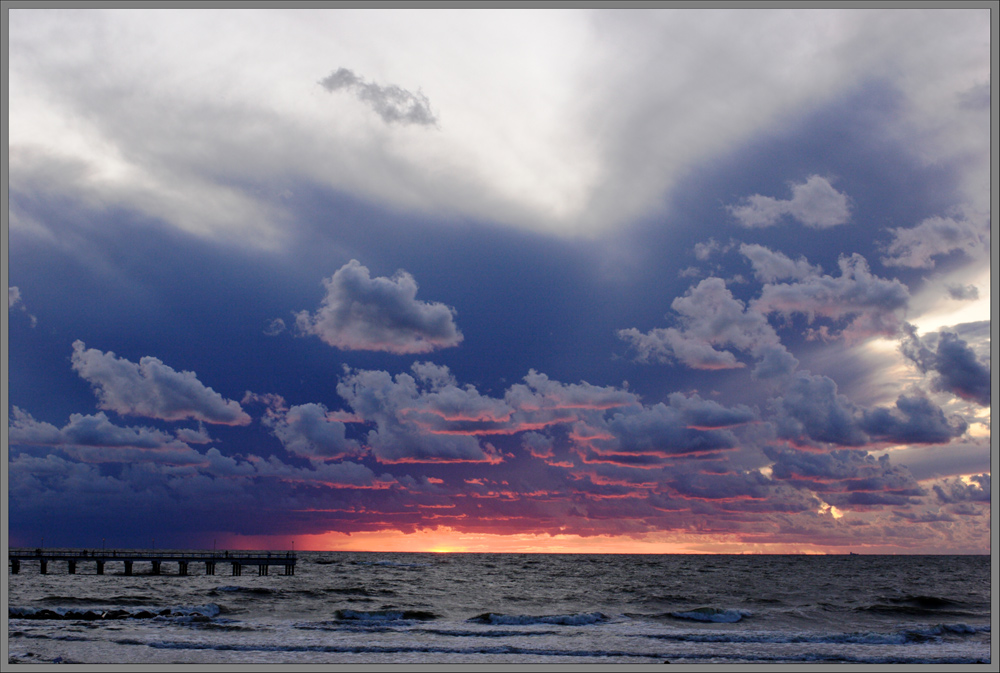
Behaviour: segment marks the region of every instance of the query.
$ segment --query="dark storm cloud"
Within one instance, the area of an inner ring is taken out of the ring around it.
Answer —
[[[852,507],[863,508],[887,505],[916,505],[926,493],[906,467],[891,464],[888,456],[884,455],[877,459],[864,452],[845,450],[832,451],[828,453],[816,453],[767,447],[764,452],[775,462],[771,466],[773,478],[795,488],[811,492],[829,504],[843,509]]]
[[[613,441],[600,443],[617,453],[630,454],[647,454],[665,456],[733,449],[737,444],[736,436],[727,430],[702,430],[689,427],[685,419],[686,412],[675,406],[668,406],[661,403],[632,412],[616,412],[606,424],[613,437]]]
[[[384,86],[371,82],[367,82],[349,69],[341,68],[318,82],[326,90],[332,92],[343,90],[351,91],[358,99],[367,104],[387,123],[399,123],[432,126],[437,125],[437,119],[431,111],[428,98],[420,91],[414,93],[395,85]]]
[[[949,392],[961,398],[988,407],[991,402],[991,384],[990,367],[981,361],[965,340],[952,332],[942,331],[922,338],[917,336],[915,326],[904,324],[905,335],[901,344],[901,352],[924,373],[934,372],[937,376],[932,380],[933,390]],[[936,350],[931,349],[927,343],[937,341]]]
[[[787,201],[757,194],[750,196],[741,204],[728,207],[729,212],[745,227],[767,227],[776,225],[786,214],[810,228],[822,229],[843,224],[850,220],[850,208],[847,196],[834,189],[828,180],[817,175],[812,175],[804,183],[792,185],[792,198]]]
[[[838,262],[841,272],[839,277],[815,274],[793,283],[769,284],[764,286],[760,297],[750,306],[765,314],[775,313],[788,317],[794,314],[803,314],[812,323],[818,316],[836,321],[846,319],[850,322],[843,330],[843,334],[854,337],[864,337],[876,335],[895,336],[900,322],[896,312],[907,306],[910,296],[907,287],[897,279],[889,280],[872,275],[865,257],[856,253],[840,258]]]
[[[87,349],[82,341],[73,342],[72,366],[77,373],[91,384],[99,399],[99,407],[124,415],[134,415],[165,420],[193,419],[209,423],[229,425],[247,425],[251,420],[236,401],[225,399],[211,388],[204,386],[197,378],[194,372],[186,371],[178,372],[154,357],[143,357],[138,364],[116,357],[112,351],[105,353],[95,349]]]
[[[922,395],[901,395],[897,400],[895,409],[879,408],[864,411],[859,426],[875,440],[909,444],[928,444],[945,443],[963,434],[967,428],[967,423],[959,416],[946,417],[942,409]]]
[[[884,455],[877,459],[865,452],[846,450],[836,450],[824,453],[783,449],[769,446],[763,449],[766,455],[775,462],[771,465],[772,475],[775,479],[790,480],[801,480],[805,483],[819,479],[837,482],[850,481],[857,482],[862,480],[869,482],[875,477],[887,483],[891,482],[894,488],[900,488],[901,483],[906,488],[916,488],[915,480],[906,468],[891,464],[888,456]]]
[[[372,278],[368,269],[353,259],[323,282],[327,290],[322,305],[314,315],[304,310],[296,314],[296,324],[301,332],[315,335],[328,344],[342,350],[384,351],[399,354],[426,353],[436,349],[456,346],[464,339],[454,322],[455,310],[443,304],[415,300],[418,284],[408,272],[400,271],[393,278],[380,277]]]
[[[799,372],[784,394],[776,402],[779,412],[776,420],[779,436],[797,441],[811,440],[847,446],[861,446],[866,443],[867,437],[857,426],[857,410],[847,398],[839,393],[835,382],[828,377]]]
[[[965,432],[968,424],[959,416],[946,417],[943,410],[918,391],[911,395],[899,395],[894,408],[882,407],[861,410],[845,396],[839,393],[836,383],[827,376],[799,372],[792,383],[776,401],[777,413],[775,421],[779,437],[806,444],[816,442],[845,446],[861,447],[872,441],[881,442],[915,444],[933,444],[946,443]]]
[[[967,483],[960,479],[947,480],[942,484],[934,485],[934,490],[939,500],[944,503],[951,504],[969,502],[980,502],[989,503],[991,499],[991,474],[985,473],[971,476],[970,480],[975,483]]]
[[[988,248],[990,236],[988,219],[978,222],[972,219],[964,218],[939,217],[935,216],[925,220],[915,227],[890,229],[894,237],[885,250],[889,255],[882,258],[882,262],[889,266],[894,266],[929,269],[936,265],[933,257],[959,251],[971,255],[984,251]]]
[[[670,406],[681,411],[683,421],[690,426],[702,428],[720,428],[748,423],[758,418],[756,412],[745,405],[740,404],[733,407],[726,407],[712,400],[704,400],[699,395],[686,396],[680,393],[671,393],[669,397]]]

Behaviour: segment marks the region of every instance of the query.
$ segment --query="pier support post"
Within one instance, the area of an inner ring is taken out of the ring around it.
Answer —
[[[12,559],[11,564],[11,574],[18,574],[20,567],[20,561],[17,559]]]
[[[184,561],[179,561],[179,575],[184,576],[188,575],[188,562]]]
[[[68,569],[68,573],[71,574],[75,574],[76,572],[76,561],[74,560],[68,560],[67,563]]]
[[[40,574],[47,574],[47,561],[45,560],[40,560]]]
[[[232,565],[232,574],[233,576],[237,576],[241,575],[241,566],[238,562],[233,562]]]
[[[96,561],[96,574],[99,575],[103,575],[104,573],[104,561]]]
[[[158,561],[152,561],[152,574],[154,575],[158,575],[161,573],[160,562]]]
[[[205,565],[206,575],[215,575],[215,562],[210,561],[206,561]]]
[[[133,562],[129,560],[124,561],[125,575],[130,577],[133,573]]]

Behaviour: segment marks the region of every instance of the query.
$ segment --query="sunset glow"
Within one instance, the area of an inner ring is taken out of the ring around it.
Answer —
[[[437,10],[60,10],[10,9],[8,305],[5,344],[9,543],[159,545],[332,551],[570,553],[990,553],[991,523],[991,114],[990,10],[677,10],[669,9]]]

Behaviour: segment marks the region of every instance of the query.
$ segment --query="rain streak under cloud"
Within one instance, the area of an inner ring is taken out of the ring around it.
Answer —
[[[539,10],[441,10],[67,10],[10,12],[10,147],[8,505],[10,544],[85,545],[97,537],[135,545],[154,527],[158,543],[183,547],[246,542],[268,548],[355,548],[556,551],[988,552],[990,536],[990,42],[988,10]]]

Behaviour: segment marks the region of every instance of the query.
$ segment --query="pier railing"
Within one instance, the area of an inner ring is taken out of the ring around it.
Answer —
[[[71,549],[49,548],[11,548],[8,554],[12,574],[19,573],[22,561],[38,561],[41,574],[47,574],[49,561],[66,562],[69,574],[75,574],[78,563],[95,562],[96,574],[103,574],[107,563],[122,563],[125,575],[133,575],[133,566],[136,562],[151,563],[151,574],[160,575],[162,563],[178,563],[178,575],[187,575],[189,563],[204,563],[206,575],[214,575],[216,563],[231,563],[233,575],[241,575],[243,566],[258,566],[258,575],[267,575],[270,566],[284,566],[285,575],[293,575],[297,559],[294,551],[237,551],[231,550],[193,551],[134,549]]]

